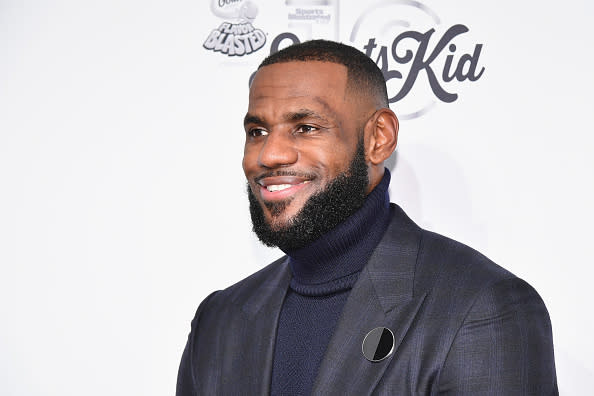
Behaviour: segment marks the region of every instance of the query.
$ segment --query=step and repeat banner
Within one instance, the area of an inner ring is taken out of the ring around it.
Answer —
[[[174,393],[178,364],[196,306],[212,291],[228,287],[281,255],[280,251],[263,247],[252,234],[241,164],[245,134],[243,128],[250,81],[259,63],[268,55],[294,43],[319,38],[340,41],[360,49],[379,65],[387,82],[390,105],[401,121],[397,151],[386,164],[392,173],[390,196],[421,226],[468,244],[536,287],[547,305],[553,326],[560,394],[586,394],[594,371],[591,308],[591,228],[594,223],[592,98],[594,61],[591,25],[594,7],[589,1],[494,2],[416,0],[341,1],[337,0],[87,1],[0,1],[0,366],[2,395],[157,395]]]

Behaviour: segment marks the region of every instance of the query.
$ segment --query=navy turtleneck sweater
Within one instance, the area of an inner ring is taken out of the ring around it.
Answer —
[[[389,221],[389,203],[388,188],[390,180],[390,172],[386,169],[382,180],[366,198],[362,207],[328,233],[302,249],[287,252],[292,275],[290,286],[281,309],[276,338],[271,387],[271,395],[309,395],[328,344],[350,291],[385,231]]]

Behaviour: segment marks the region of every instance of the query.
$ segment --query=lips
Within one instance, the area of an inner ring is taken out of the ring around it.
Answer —
[[[260,187],[260,194],[263,200],[267,201],[284,200],[293,197],[296,193],[305,188],[310,183],[311,179],[297,176],[275,176],[273,177],[266,177],[257,179],[257,182]]]

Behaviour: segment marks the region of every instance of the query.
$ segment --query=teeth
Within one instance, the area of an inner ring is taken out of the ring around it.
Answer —
[[[292,184],[280,184],[278,185],[270,185],[266,186],[266,189],[270,192],[274,192],[283,190],[295,186]],[[299,184],[306,184],[310,182],[310,180],[306,180]]]
[[[290,184],[282,184],[278,185],[272,185],[266,186],[266,187],[269,192],[273,192],[283,190],[292,187],[292,185]]]

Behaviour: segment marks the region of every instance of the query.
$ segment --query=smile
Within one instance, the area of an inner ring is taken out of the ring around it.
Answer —
[[[280,184],[278,185],[269,185],[265,187],[269,192],[273,192],[280,191],[290,188],[294,186],[293,184]],[[304,182],[300,184],[305,184],[310,182],[308,181],[304,181]]]
[[[280,176],[278,177],[269,177],[258,180],[258,183],[260,187],[260,195],[264,201],[269,201],[285,200],[293,197],[298,192],[309,184],[311,180],[306,179],[294,176]]]

